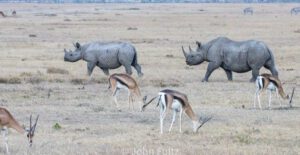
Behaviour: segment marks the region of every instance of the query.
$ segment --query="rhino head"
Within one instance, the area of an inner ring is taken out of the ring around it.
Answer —
[[[204,56],[204,51],[202,47],[200,42],[197,41],[196,43],[197,45],[198,46],[196,51],[193,51],[189,45],[189,53],[185,52],[185,51],[183,47],[182,45],[182,50],[186,60],[186,64],[192,66],[192,65],[196,65],[200,64],[205,61]]]
[[[64,50],[65,54],[64,57],[64,61],[73,62],[75,62],[83,58],[82,55],[81,49],[81,45],[77,42],[75,45],[74,43],[75,49],[74,51],[69,50],[69,53],[65,48]]]

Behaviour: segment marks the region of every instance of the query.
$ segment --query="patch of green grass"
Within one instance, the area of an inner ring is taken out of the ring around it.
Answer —
[[[60,124],[59,123],[55,123],[53,126],[53,129],[58,130],[60,130],[62,128]]]

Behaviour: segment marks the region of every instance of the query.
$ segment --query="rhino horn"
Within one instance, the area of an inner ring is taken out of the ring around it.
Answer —
[[[189,49],[190,53],[193,52],[193,51],[189,45]]]
[[[185,57],[187,57],[187,53],[185,51],[183,46],[182,45],[182,50]]]
[[[67,53],[67,51],[68,50],[64,49],[64,52]]]

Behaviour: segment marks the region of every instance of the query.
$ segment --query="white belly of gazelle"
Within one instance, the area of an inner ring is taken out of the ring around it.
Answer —
[[[180,101],[176,99],[174,99],[172,104],[171,108],[177,112],[178,112],[182,109],[182,105]]]

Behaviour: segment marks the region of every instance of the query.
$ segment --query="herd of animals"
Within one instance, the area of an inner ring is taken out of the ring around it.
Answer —
[[[176,90],[168,89],[163,89],[154,97],[147,101],[147,96],[142,97],[138,84],[132,76],[132,67],[134,67],[139,77],[143,77],[142,69],[138,62],[137,52],[135,47],[131,43],[125,42],[117,41],[115,42],[93,42],[82,45],[79,43],[74,44],[75,50],[68,50],[64,49],[64,61],[71,62],[82,60],[87,61],[87,73],[90,77],[96,65],[103,71],[105,75],[109,75],[109,70],[119,68],[121,65],[125,67],[126,73],[116,73],[109,76],[108,80],[109,88],[112,92],[112,96],[117,108],[119,106],[117,98],[120,89],[124,89],[128,91],[128,107],[134,109],[134,102],[133,98],[137,97],[140,104],[140,111],[144,111],[147,106],[157,99],[157,105],[160,109],[160,132],[163,133],[163,124],[168,110],[174,111],[171,124],[168,131],[170,132],[175,121],[177,113],[179,113],[179,128],[181,133],[181,118],[184,111],[193,123],[193,132],[197,132],[205,123],[209,121],[212,117],[204,118],[198,117],[194,112],[190,104],[186,94]],[[277,96],[279,95],[284,99],[290,99],[291,103],[294,92],[294,88],[291,97],[284,92],[281,82],[278,77],[278,72],[276,68],[273,53],[266,44],[260,41],[253,40],[241,41],[234,41],[225,37],[219,37],[204,44],[200,42],[196,41],[196,51],[189,46],[189,52],[186,52],[182,45],[182,51],[187,65],[198,65],[205,61],[209,62],[206,73],[202,82],[207,82],[212,72],[218,68],[222,68],[226,73],[228,80],[232,81],[232,72],[241,73],[252,71],[252,76],[249,82],[255,82],[256,88],[254,103],[254,108],[256,108],[256,101],[258,101],[259,108],[262,109],[260,101],[260,93],[265,90],[269,91],[269,109],[271,106],[271,98],[272,92],[276,92]],[[33,139],[39,116],[37,116],[33,124],[31,115],[30,120],[29,128],[24,128],[18,123],[7,109],[0,107],[0,124],[5,142],[6,152],[9,153],[7,136],[8,132],[8,128],[13,128],[21,134],[26,134],[30,147]],[[259,75],[259,70],[263,67],[270,70],[271,74],[263,74]],[[244,14],[253,14],[253,8],[244,8]],[[298,14],[300,11],[300,7],[291,9],[291,14]],[[4,13],[0,11],[0,15],[7,17]],[[16,11],[12,11],[12,15],[16,15]]]
[[[254,9],[252,7],[248,7],[244,9],[243,12],[244,15],[248,15],[246,14],[253,15],[254,13]],[[290,12],[291,15],[298,15],[296,14],[300,13],[300,7],[295,7],[291,9]]]
[[[248,14],[253,15],[254,11],[255,10],[251,7],[246,7],[248,8],[243,9],[243,13],[244,15]],[[300,13],[300,7],[295,7],[291,9],[290,12],[291,15],[298,15],[296,14]],[[0,16],[4,17],[8,17],[7,16],[3,11],[0,11]],[[16,16],[16,12],[14,9],[11,13],[12,16]]]

